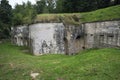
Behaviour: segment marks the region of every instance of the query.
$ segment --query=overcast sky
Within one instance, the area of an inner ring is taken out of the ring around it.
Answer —
[[[27,2],[28,0],[8,0],[10,5],[14,8],[14,6],[17,4],[15,3],[22,4],[22,2]],[[32,4],[35,4],[35,1],[37,0],[29,0]]]

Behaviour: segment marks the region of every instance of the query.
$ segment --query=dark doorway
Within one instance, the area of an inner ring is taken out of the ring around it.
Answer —
[[[64,42],[65,54],[68,55],[69,55],[68,45],[68,41],[67,38],[64,37]]]

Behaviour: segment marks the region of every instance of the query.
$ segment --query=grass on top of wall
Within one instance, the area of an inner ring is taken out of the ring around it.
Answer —
[[[120,5],[116,5],[118,6],[107,7],[109,8],[100,9],[95,11],[82,13],[69,13],[55,14],[42,14],[38,15],[35,21],[36,22],[46,22],[44,23],[49,22],[62,22],[66,24],[77,24],[75,25],[79,24],[78,25],[82,23],[91,22],[99,21],[112,20],[116,20],[120,19]]]
[[[38,15],[35,21],[36,22],[41,22],[45,23],[49,22],[53,23],[51,22],[62,22],[66,24],[80,24],[81,23],[80,19],[81,17],[79,13],[63,13],[61,14],[42,14]]]
[[[108,49],[96,49],[86,50],[82,52],[77,55],[72,56],[52,54],[39,56],[33,56],[28,54],[30,53],[25,53],[24,51],[24,47],[19,47],[12,45],[9,43],[4,43],[0,44],[0,80],[32,80],[30,76],[31,71],[39,73],[39,77],[38,75],[35,80],[119,80],[120,78],[120,49],[112,49],[114,48]]]

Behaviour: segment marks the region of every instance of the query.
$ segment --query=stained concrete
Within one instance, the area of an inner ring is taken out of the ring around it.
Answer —
[[[13,43],[18,44],[16,45],[22,46],[27,45],[32,53],[35,55],[50,54],[63,54],[72,55],[77,53],[85,49],[96,48],[100,48],[115,47],[120,48],[120,21],[103,21],[105,22],[100,22],[86,23],[79,25],[66,25],[62,23],[40,23],[32,24],[28,26],[18,26],[13,28],[12,31],[12,39]]]
[[[113,47],[120,47],[120,21],[107,21],[103,22],[98,22],[90,23],[86,23],[83,25],[85,28],[85,35],[86,33],[85,37],[85,41],[86,39],[85,43],[85,47],[88,48],[98,48]]]
[[[52,53],[56,54],[57,53],[64,54],[64,40],[63,42],[64,34],[64,25],[61,23],[37,23],[39,24],[34,24],[29,26],[29,39],[31,40],[30,43],[32,48],[31,48],[33,53],[36,55],[38,55]]]
[[[19,25],[21,26],[11,27],[11,39],[13,40],[11,40],[13,44],[15,44],[19,46],[27,46],[28,44],[28,39],[29,41],[28,36],[29,31],[27,30],[29,30],[28,27],[29,26],[23,25]]]

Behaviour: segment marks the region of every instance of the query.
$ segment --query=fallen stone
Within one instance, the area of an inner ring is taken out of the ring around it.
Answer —
[[[34,80],[39,74],[40,73],[36,73],[31,71],[30,75],[32,78],[32,80]]]

